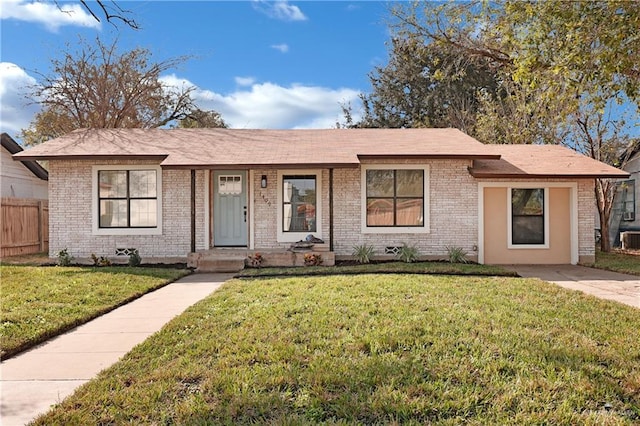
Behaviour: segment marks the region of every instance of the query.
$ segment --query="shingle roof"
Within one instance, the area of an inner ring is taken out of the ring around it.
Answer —
[[[487,145],[486,147],[492,151],[501,155],[500,160],[475,160],[470,172],[475,178],[532,178],[536,177],[579,178],[623,178],[630,175],[626,172],[580,154],[570,149],[556,145]]]
[[[162,158],[162,166],[168,168],[206,168],[313,165],[351,166],[359,164],[359,156],[376,157],[475,158],[498,158],[497,154],[487,153],[483,144],[456,129],[344,129],[298,130],[190,129],[98,129],[76,131],[33,148],[19,155],[23,159],[102,158],[126,157],[131,158]]]
[[[536,177],[618,177],[627,177],[627,173],[560,146],[514,145],[485,145],[456,129],[431,129],[338,129],[304,130],[200,129],[88,129],[75,131],[15,155],[19,160],[92,159],[133,158],[138,159],[157,159],[163,168],[214,168],[325,167],[355,167],[362,159],[381,158],[443,158],[458,158],[475,160],[470,172],[474,177],[497,178],[502,177],[518,179]]]

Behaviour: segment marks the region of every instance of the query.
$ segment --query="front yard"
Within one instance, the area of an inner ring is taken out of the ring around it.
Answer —
[[[640,275],[640,251],[628,251],[624,252],[620,250],[615,250],[608,253],[596,251],[596,262],[590,266],[601,269],[636,275]]]
[[[636,309],[573,292],[536,280],[516,278],[369,274],[346,276],[233,280],[180,316],[35,423],[40,424],[318,424],[429,423],[448,424],[637,424],[640,418],[640,317]]]
[[[141,295],[185,275],[189,271],[172,269],[112,267],[104,268],[76,267],[46,267],[2,264],[0,268],[0,274],[2,281],[2,308],[0,312],[0,353],[3,359],[96,317]]]

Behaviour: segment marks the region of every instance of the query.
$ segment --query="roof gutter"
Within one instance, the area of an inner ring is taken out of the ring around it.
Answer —
[[[497,154],[454,154],[448,153],[450,154],[359,154],[357,155],[360,160],[394,160],[407,159],[418,160],[441,159],[455,159],[478,160],[497,160],[501,159],[501,155]]]
[[[506,179],[514,179],[512,180],[525,179],[587,179],[608,178],[619,179],[629,177],[631,174],[623,172],[616,174],[611,173],[593,174],[573,174],[569,173],[555,174],[530,174],[520,173],[516,174],[483,172],[475,172],[471,169],[469,169],[469,173],[475,178],[497,179],[501,178]]]
[[[360,163],[341,163],[337,164],[331,163],[281,163],[275,164],[271,163],[265,164],[248,163],[242,164],[165,164],[161,163],[161,168],[169,170],[238,170],[261,169],[291,169],[344,168],[354,168],[358,167]]]
[[[36,154],[32,154],[28,151],[23,151],[23,152],[13,155],[13,159],[17,161],[54,160],[110,160],[114,159],[121,160],[155,160],[160,161],[166,158],[168,155],[147,155],[141,154],[129,155],[115,154],[111,155],[97,154],[75,155],[56,155],[46,154],[40,155]]]

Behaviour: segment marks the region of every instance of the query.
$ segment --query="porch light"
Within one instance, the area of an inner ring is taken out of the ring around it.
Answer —
[[[266,188],[267,186],[267,175],[262,175],[261,180],[261,188]]]

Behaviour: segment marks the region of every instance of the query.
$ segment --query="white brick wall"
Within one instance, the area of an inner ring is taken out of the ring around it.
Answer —
[[[115,248],[137,248],[142,258],[157,257],[185,257],[190,250],[191,236],[190,170],[162,170],[163,191],[162,215],[163,235],[92,235],[92,203],[97,203],[92,198],[92,165],[119,165],[158,164],[153,162],[137,161],[50,161],[49,168],[50,202],[49,200],[50,230],[49,256],[55,257],[58,251],[66,247],[75,258],[88,258],[92,253],[98,256],[115,256]],[[204,171],[196,171],[196,239],[197,249],[204,249]]]
[[[461,247],[472,255],[478,242],[478,182],[466,170],[472,163],[467,160],[428,160],[424,161],[383,161],[369,164],[412,164],[429,166],[429,198],[426,204],[429,211],[430,232],[425,234],[362,233],[361,168],[334,168],[334,250],[337,256],[350,256],[355,245],[366,244],[373,245],[377,254],[382,254],[385,247],[407,244],[416,246],[422,256],[446,256],[446,246]],[[190,250],[191,233],[190,210],[190,170],[163,170],[163,235],[102,236],[92,234],[92,187],[92,166],[121,164],[126,166],[140,164],[158,164],[144,161],[51,161],[49,167],[50,207],[50,256],[54,257],[60,249],[68,248],[73,257],[86,258],[93,253],[99,256],[114,256],[116,247],[138,248],[142,257],[185,257]],[[254,221],[253,240],[255,249],[287,249],[290,243],[277,243],[277,171],[272,169],[254,170],[251,195]],[[593,179],[578,180],[579,257],[586,258],[594,255]],[[205,191],[205,171],[196,171],[196,249],[206,249],[205,217],[210,211],[204,203]],[[322,237],[329,243],[329,170],[322,170]],[[269,183],[267,189],[260,188],[261,175],[266,175]],[[563,180],[538,180],[556,183]]]
[[[277,215],[279,207],[277,203],[278,196],[277,192],[279,187],[277,177],[277,170],[271,169],[259,169],[254,171],[254,178],[252,184],[252,188],[254,216],[254,247],[257,249],[286,249],[290,247],[291,243],[287,242],[277,243]],[[321,185],[322,189],[321,199],[322,213],[321,234],[325,242],[329,242],[329,171],[325,169],[322,172],[322,181]],[[260,187],[260,182],[262,175],[267,175],[268,185],[265,189]]]
[[[595,256],[595,221],[594,210],[596,205],[594,189],[595,181],[591,179],[578,180],[578,255],[586,261],[590,261],[589,258]]]
[[[415,164],[420,166],[429,165],[429,198],[425,206],[429,211],[430,232],[425,234],[361,233],[362,202],[361,197],[361,168],[334,169],[334,250],[338,256],[351,255],[355,245],[368,244],[374,247],[377,255],[384,254],[385,246],[398,246],[403,244],[414,245],[418,248],[420,255],[429,256],[446,256],[446,246],[458,246],[472,254],[477,241],[478,233],[477,222],[478,194],[476,180],[469,175],[467,168],[472,164],[469,160],[429,160],[421,162],[409,161],[381,161],[368,164]]]

